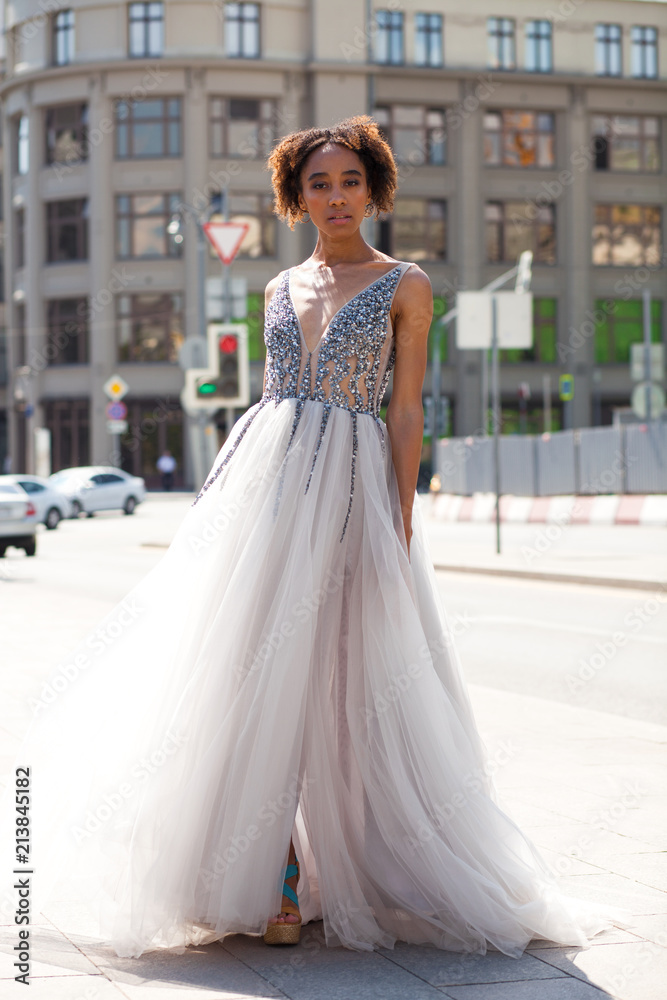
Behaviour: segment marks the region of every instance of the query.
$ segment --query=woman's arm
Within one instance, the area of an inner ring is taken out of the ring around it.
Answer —
[[[396,293],[394,304],[396,311],[394,322],[395,350],[392,395],[387,409],[386,422],[391,444],[393,465],[396,473],[402,515],[409,555],[411,534],[412,510],[418,475],[423,437],[423,415],[422,392],[427,360],[427,340],[433,312],[433,299],[431,285],[427,275],[416,266],[405,273]]]

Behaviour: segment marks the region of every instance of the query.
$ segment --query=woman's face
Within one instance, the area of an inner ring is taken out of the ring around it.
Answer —
[[[348,235],[358,230],[364,218],[366,206],[371,197],[366,178],[366,171],[358,155],[346,147],[332,142],[316,149],[306,160],[302,169],[300,207],[309,213],[311,220],[320,231],[330,236]]]

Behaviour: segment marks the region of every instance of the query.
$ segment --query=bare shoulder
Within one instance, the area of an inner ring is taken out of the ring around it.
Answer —
[[[265,308],[267,307],[273,295],[279,286],[284,277],[286,271],[284,270],[278,273],[275,277],[270,280],[266,286],[265,293]]]
[[[412,315],[426,313],[430,316],[433,310],[433,295],[431,282],[427,274],[416,264],[412,263],[409,268],[405,271],[396,291],[395,300],[397,315]]]

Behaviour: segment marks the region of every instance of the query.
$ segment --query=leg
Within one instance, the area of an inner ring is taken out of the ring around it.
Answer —
[[[279,915],[269,918],[268,924],[285,923],[299,923],[299,918],[290,912],[281,911]],[[291,838],[290,840],[288,859],[288,864],[295,864],[295,849]],[[298,879],[297,873],[286,880],[288,885],[296,892],[296,887]],[[283,895],[282,901],[283,905],[287,904],[294,905],[287,895]]]

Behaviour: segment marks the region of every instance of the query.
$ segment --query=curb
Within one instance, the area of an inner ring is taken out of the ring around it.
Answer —
[[[528,497],[502,495],[500,499],[500,521],[507,523],[567,523],[587,525],[631,525],[660,527],[667,526],[667,494],[636,495],[565,495],[546,497]],[[436,520],[451,522],[470,522],[483,523],[495,520],[495,493],[476,493],[471,496],[438,492],[425,501],[426,514]]]
[[[645,590],[656,592],[667,590],[667,584],[663,581],[654,581],[615,577],[611,578],[570,574],[564,573],[515,569],[510,567],[498,567],[434,564],[434,570],[438,572],[467,573],[569,584],[577,584],[585,586],[591,586]]]

